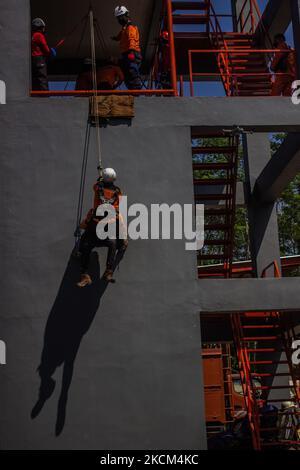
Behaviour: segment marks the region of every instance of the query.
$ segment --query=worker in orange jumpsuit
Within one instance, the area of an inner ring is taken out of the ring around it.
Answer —
[[[282,34],[277,34],[274,39],[274,48],[281,50],[275,53],[271,63],[271,70],[276,74],[275,79],[273,83],[271,94],[273,96],[292,96],[292,86],[293,82],[297,79],[296,62],[295,52],[286,42],[286,37]]]
[[[113,278],[113,272],[115,267],[116,255],[118,250],[124,252],[129,244],[125,236],[126,232],[122,216],[119,212],[120,201],[122,196],[121,190],[115,185],[116,173],[112,168],[108,168],[103,171],[103,179],[99,180],[94,186],[94,206],[89,212],[85,220],[81,223],[80,227],[84,232],[80,240],[79,251],[81,263],[81,279],[77,286],[83,288],[92,284],[92,279],[88,273],[89,261],[92,250],[96,247],[108,247],[108,252],[106,265],[106,269],[103,278],[106,282],[115,282]],[[96,212],[99,206],[104,204],[108,204],[114,207],[116,216],[111,218],[106,224],[116,223],[116,239],[108,238],[101,240],[97,235],[97,225],[105,218],[97,216]],[[120,233],[124,234],[121,240]]]
[[[46,25],[44,21],[40,18],[35,18],[32,22],[32,53],[32,90],[39,91],[49,91],[48,79],[47,62],[47,58],[52,57],[57,57],[56,49],[50,48],[46,40],[45,35],[45,31]]]
[[[124,75],[122,69],[117,65],[110,61],[108,61],[100,67],[97,67],[97,90],[114,90],[123,83],[124,79]],[[85,59],[84,61],[83,68],[81,72],[78,76],[76,83],[76,90],[92,90],[94,86],[93,84],[92,65],[92,59]]]
[[[118,35],[111,38],[120,43],[121,55],[121,64],[125,77],[125,83],[128,89],[142,89],[143,86],[140,74],[140,68],[142,60],[139,30],[137,26],[133,24],[129,16],[129,10],[124,6],[118,6],[115,10],[115,16],[122,27],[122,29]]]

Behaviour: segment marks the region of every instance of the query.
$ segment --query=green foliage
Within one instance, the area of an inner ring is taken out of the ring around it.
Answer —
[[[277,208],[279,231],[281,254],[283,256],[300,255],[300,173],[288,186],[277,203]],[[283,142],[285,135],[283,134],[278,134],[273,137],[271,143],[272,152],[275,153]]]
[[[282,256],[290,256],[300,254],[300,174],[290,184],[283,193],[277,204],[278,221],[279,227],[280,247]],[[234,261],[243,261],[251,259],[249,244],[249,236],[247,210],[243,208],[237,208],[236,212],[235,231],[234,256]],[[228,137],[219,138],[207,138],[195,140],[193,146],[224,146],[228,145]],[[221,154],[217,156],[213,155],[194,155],[194,162],[215,161],[226,161],[226,155]],[[285,138],[285,134],[279,133],[271,136],[270,142],[272,154],[276,152]],[[239,181],[244,181],[244,168],[242,154],[242,144],[240,147],[240,153],[238,177]],[[197,178],[211,178],[212,174],[208,171],[197,171],[194,176]],[[213,176],[219,178],[225,177],[225,173],[221,171],[218,173],[215,171]],[[208,237],[220,237],[220,233],[213,233]],[[209,246],[204,252],[210,252]],[[298,269],[295,274],[299,274]]]

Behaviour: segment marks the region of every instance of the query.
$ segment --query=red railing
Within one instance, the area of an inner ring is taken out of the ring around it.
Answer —
[[[253,390],[254,391],[249,354],[247,349],[247,345],[243,339],[244,336],[241,318],[241,314],[231,314],[231,321],[238,362],[243,392],[250,428],[251,430],[252,442],[254,450],[261,450],[260,424],[259,411],[258,405]]]
[[[267,54],[273,54],[278,52],[282,52],[282,50],[276,49],[253,49],[249,50],[239,49],[230,49],[214,49],[192,50],[188,51],[189,72],[190,92],[191,96],[194,96],[194,77],[211,78],[216,77],[216,79],[221,78],[224,84],[224,79],[227,78],[227,83],[225,89],[227,96],[234,96],[238,95],[238,84],[237,82],[239,78],[251,77],[255,77],[259,78],[264,77],[270,80],[275,76],[290,76],[290,73],[278,73],[271,72],[268,68],[267,59],[266,62],[266,72],[236,72],[232,69],[233,67],[230,62],[230,55],[237,55],[245,61],[245,65],[247,66],[247,59],[253,54],[262,54],[265,60]],[[221,57],[225,65],[226,71],[221,70],[217,73],[209,72],[206,73],[202,72],[193,72],[193,54],[215,54],[217,57],[218,66]]]
[[[245,0],[245,1],[242,7],[239,15],[237,19],[237,25],[240,32],[243,33],[245,32],[254,34],[257,30],[258,26],[262,28],[265,34],[265,35],[272,46],[273,42],[267,29],[264,23],[261,11],[259,6],[256,0]],[[248,13],[245,12],[247,5],[249,8]],[[251,28],[246,28],[248,24]]]
[[[164,0],[165,15],[165,24],[169,33],[170,49],[171,79],[171,89],[147,89],[147,88],[139,90],[122,90],[118,89],[114,90],[97,90],[97,95],[134,95],[132,96],[152,95],[178,96],[176,64],[175,43],[174,38],[173,17],[172,10],[172,0]],[[95,90],[54,90],[52,91],[31,91],[30,95],[33,97],[51,97],[53,96],[68,97],[72,96],[77,97],[87,97],[95,95]]]
[[[215,43],[216,49],[222,50],[223,49],[228,50],[227,44],[225,38],[224,33],[222,29],[215,10],[211,2],[210,2],[209,20],[209,24],[211,28],[210,33],[213,33],[213,39]],[[230,59],[221,52],[218,56],[218,65],[222,81],[227,95],[227,91],[229,93],[230,86],[229,79],[229,67]]]
[[[262,278],[266,278],[268,270],[272,267],[274,268],[274,270],[273,277],[277,278],[281,278],[281,270],[280,270],[278,262],[275,260],[271,263],[265,268],[264,269],[261,276]]]

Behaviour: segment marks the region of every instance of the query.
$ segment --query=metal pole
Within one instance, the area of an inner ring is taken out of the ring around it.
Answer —
[[[176,59],[175,48],[174,33],[173,24],[173,20],[172,1],[170,0],[166,0],[167,8],[167,14],[168,28],[169,34],[170,48],[171,70],[171,77],[172,87],[174,92],[174,96],[178,96],[177,78]]]

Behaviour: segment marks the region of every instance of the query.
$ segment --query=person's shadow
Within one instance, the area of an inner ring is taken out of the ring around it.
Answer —
[[[61,391],[59,399],[55,432],[57,437],[61,434],[65,423],[68,394],[72,379],[75,360],[83,337],[88,331],[91,326],[100,305],[101,300],[109,284],[100,278],[100,267],[97,253],[92,253],[90,261],[90,267],[89,271],[93,280],[93,284],[83,289],[78,288],[76,284],[79,280],[79,262],[75,257],[71,256],[56,298],[47,321],[44,337],[44,342],[41,360],[38,370],[41,381],[38,399],[31,413],[31,419],[37,418],[46,402],[50,398],[54,391],[56,383],[52,377],[58,367],[63,366],[63,373]],[[123,253],[119,253],[116,262],[116,268],[123,257]]]

